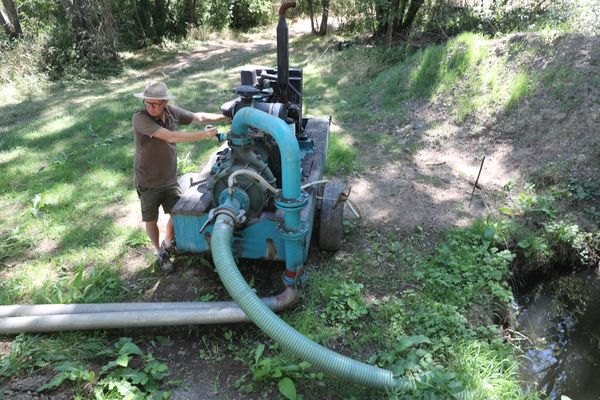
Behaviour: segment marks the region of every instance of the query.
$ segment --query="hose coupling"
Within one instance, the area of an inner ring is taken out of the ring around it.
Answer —
[[[291,270],[286,269],[282,275],[282,279],[285,286],[288,287],[299,288],[303,288],[308,278],[308,273],[301,266],[297,271]]]

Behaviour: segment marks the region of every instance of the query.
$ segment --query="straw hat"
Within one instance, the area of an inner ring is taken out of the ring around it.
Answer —
[[[135,93],[134,96],[139,98],[146,99],[169,100],[177,98],[168,92],[166,84],[162,82],[152,82],[146,86],[145,90],[141,93]]]

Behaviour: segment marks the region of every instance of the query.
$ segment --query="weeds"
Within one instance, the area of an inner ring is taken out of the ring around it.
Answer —
[[[154,358],[151,354],[144,354],[138,346],[129,338],[120,338],[113,348],[101,351],[98,355],[115,357],[99,370],[97,378],[95,372],[87,369],[82,363],[64,362],[58,365],[54,369],[58,374],[50,381],[37,388],[37,392],[50,391],[58,387],[65,381],[70,381],[76,384],[81,392],[91,392],[96,399],[114,398],[131,399],[167,399],[171,396],[169,391],[161,389],[168,372],[168,367]],[[92,389],[86,389],[83,384],[92,386]]]
[[[15,259],[22,255],[24,251],[32,246],[31,242],[21,231],[20,227],[18,226],[5,231],[0,231],[0,265],[4,264],[5,260],[10,259]]]
[[[277,384],[278,392],[287,399],[292,400],[298,399],[296,385],[293,381],[302,380],[323,380],[324,376],[323,373],[308,372],[311,366],[308,362],[291,363],[286,362],[280,354],[270,357],[265,356],[266,345],[260,343],[252,353],[255,362],[250,366],[252,379],[252,382],[247,382],[250,374],[248,373],[243,374],[234,383],[234,387],[244,393],[250,393],[255,390],[256,384],[272,382]],[[268,350],[272,352],[278,350],[278,345],[271,345]]]
[[[81,266],[76,269],[75,276],[62,278],[48,286],[38,294],[45,302],[52,303],[93,303],[117,301],[124,298],[127,294],[127,290],[122,284],[120,279],[114,271],[97,267],[87,270]]]
[[[23,334],[19,335],[14,339],[11,351],[7,356],[0,355],[0,377],[8,378],[30,373],[35,369],[49,366],[69,361],[75,363],[80,363],[93,358],[105,349],[106,341],[105,333],[97,331],[92,333],[74,332],[67,332],[51,336],[47,336]]]
[[[325,286],[323,289],[323,295],[327,301],[324,312],[320,315],[329,323],[348,329],[354,325],[359,320],[368,313],[368,309],[365,305],[362,296],[362,291],[363,285],[353,282],[342,282],[333,289]]]

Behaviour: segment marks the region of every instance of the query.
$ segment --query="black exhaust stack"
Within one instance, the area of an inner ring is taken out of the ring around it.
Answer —
[[[284,1],[279,8],[279,19],[277,27],[277,80],[281,97],[280,101],[287,106],[288,102],[289,68],[289,61],[288,28],[285,17],[286,11],[290,8],[296,7],[296,1]]]

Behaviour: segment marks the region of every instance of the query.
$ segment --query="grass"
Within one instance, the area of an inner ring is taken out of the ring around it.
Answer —
[[[239,376],[216,377],[216,383],[228,381],[235,390],[253,396],[290,398],[291,386],[306,398],[428,398],[521,399],[537,397],[521,390],[516,372],[519,360],[512,346],[501,340],[492,317],[513,299],[508,282],[509,266],[515,256],[537,264],[557,257],[555,249],[577,249],[583,259],[589,237],[569,223],[557,221],[552,197],[532,187],[522,189],[505,211],[512,217],[533,217],[556,223],[539,230],[511,221],[482,220],[465,229],[452,231],[430,251],[421,247],[427,233],[419,226],[409,235],[349,225],[346,234],[356,247],[314,262],[310,284],[301,305],[283,317],[307,337],[358,359],[392,369],[397,376],[411,377],[416,385],[410,394],[377,392],[333,379],[325,378],[251,329],[245,335],[234,332],[200,338],[199,360]],[[140,292],[128,289],[139,274],[145,274],[149,286],[160,281],[145,260],[133,272],[127,262],[148,249],[148,239],[138,224],[124,222],[124,216],[137,212],[137,198],[132,186],[133,144],[130,123],[132,113],[141,104],[130,94],[141,91],[145,82],[134,76],[153,60],[168,60],[179,52],[175,47],[127,55],[124,72],[114,82],[98,81],[91,85],[78,82],[47,87],[30,95],[5,86],[1,92],[14,94],[0,112],[0,304],[142,300]],[[495,58],[488,37],[465,33],[447,42],[410,54],[401,49],[385,50],[360,46],[336,53],[325,38],[304,37],[292,42],[292,65],[304,65],[305,115],[331,116],[336,126],[329,144],[327,174],[346,176],[380,166],[385,161],[413,157],[422,144],[418,137],[403,141],[395,131],[408,122],[410,105],[441,102],[458,122],[484,115],[510,114],[541,85],[549,85],[560,100],[570,71],[557,65],[542,72],[512,67],[510,56]],[[40,367],[56,368],[68,361],[77,367],[56,372],[67,381],[83,387],[91,362],[104,367],[105,394],[118,387],[105,380],[123,373],[114,363],[120,355],[146,366],[152,363],[147,354],[122,350],[127,340],[117,343],[104,332],[20,336],[1,339],[13,342],[11,354],[0,354],[0,376],[4,381],[25,376]],[[199,61],[172,72],[168,80],[181,105],[196,110],[213,110],[232,97],[230,89],[238,83],[233,68],[245,64],[274,64],[275,55],[249,46],[249,50]],[[204,142],[178,145],[180,172],[190,171],[205,161],[218,145]],[[595,201],[595,190],[583,182],[574,182],[567,188],[548,187],[568,198]],[[159,379],[161,367],[152,364],[156,375],[152,388],[170,386]],[[418,178],[432,185],[442,185],[436,177],[423,174]],[[215,300],[215,293],[199,290],[198,299]],[[360,151],[374,148],[379,154],[370,161]],[[393,123],[392,132],[380,132],[380,127]],[[154,340],[141,336],[136,339],[148,346]],[[110,355],[95,357],[109,347]],[[513,56],[525,50],[514,47]]]

